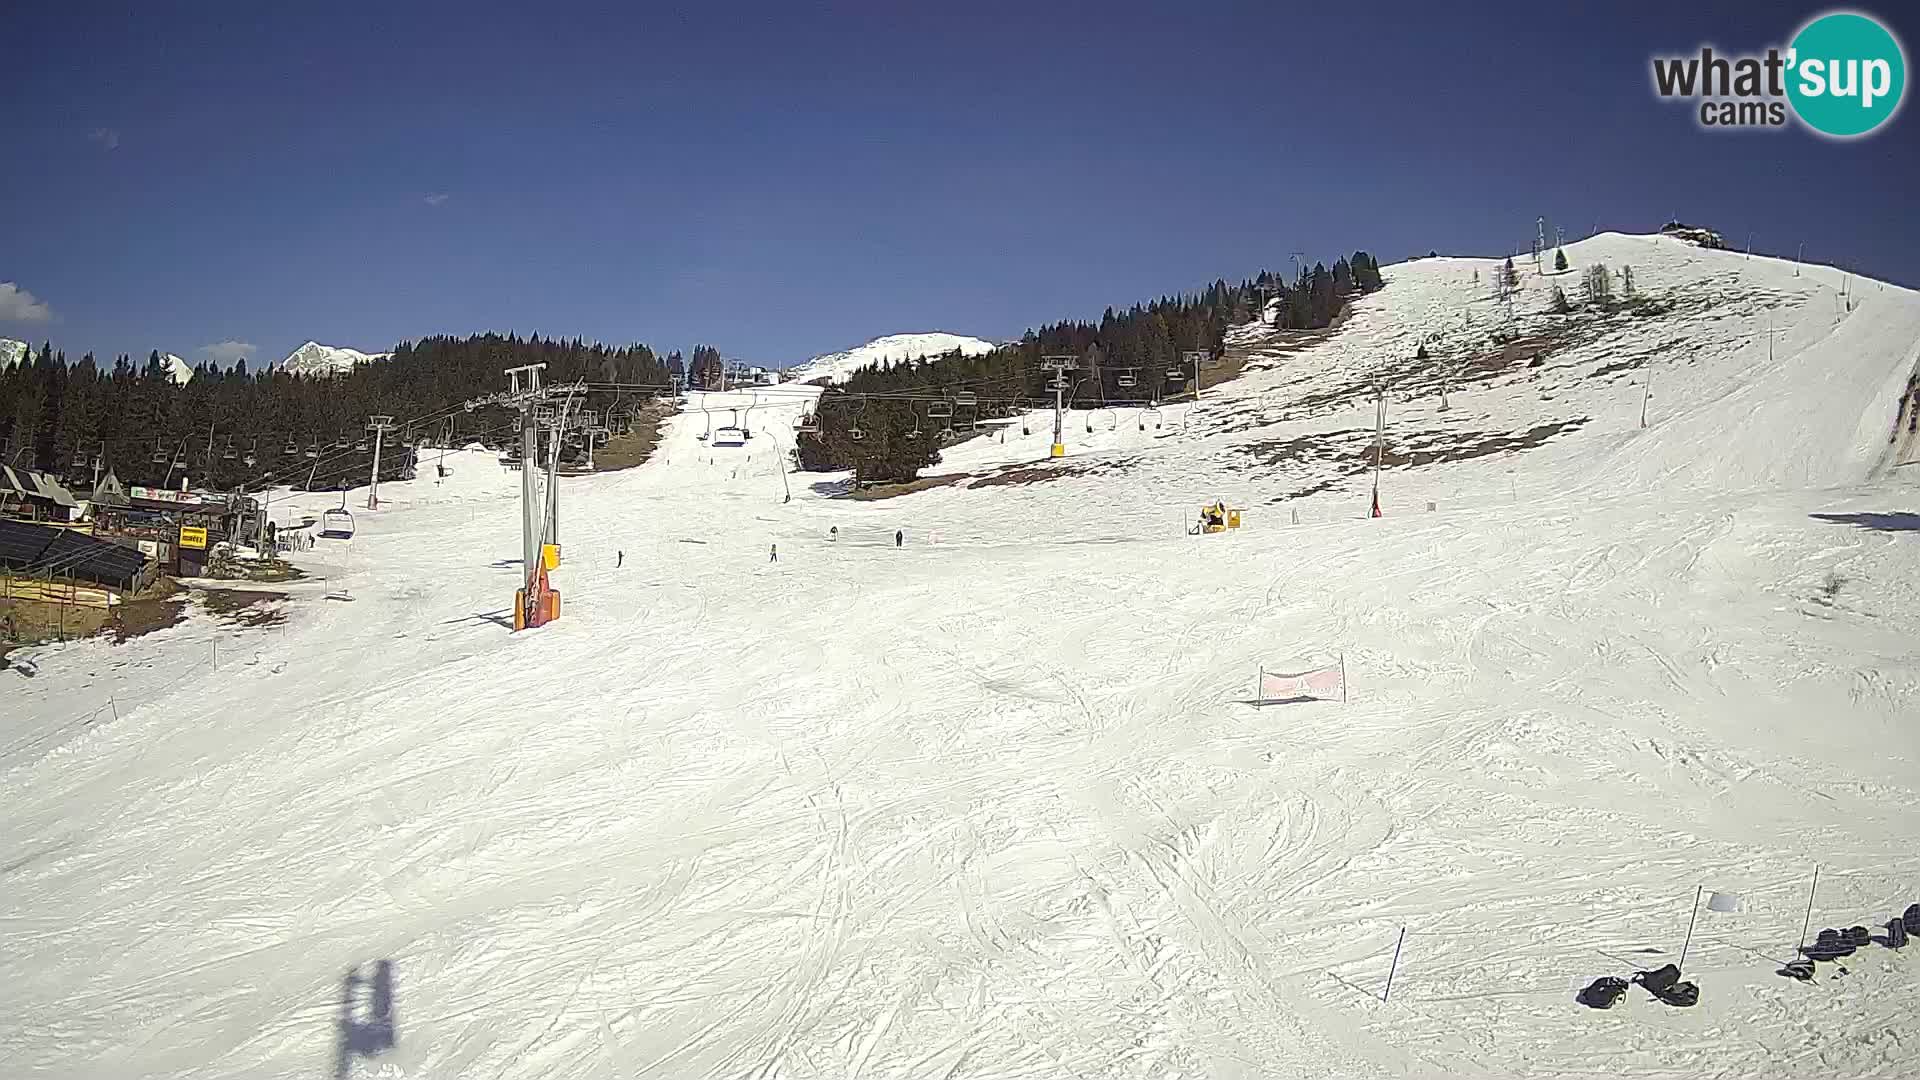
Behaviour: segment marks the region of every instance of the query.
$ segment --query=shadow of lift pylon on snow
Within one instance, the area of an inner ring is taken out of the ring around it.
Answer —
[[[1811,517],[1832,524],[1848,524],[1859,528],[1877,531],[1920,531],[1920,513],[1903,512],[1878,513],[1874,512],[1857,512],[1853,513],[1813,513]]]
[[[333,1073],[334,1080],[349,1080],[354,1059],[375,1057],[396,1046],[397,1036],[394,1014],[393,962],[382,959],[374,965],[371,977],[362,977],[360,965],[349,968],[343,981],[336,1027],[336,1052]]]

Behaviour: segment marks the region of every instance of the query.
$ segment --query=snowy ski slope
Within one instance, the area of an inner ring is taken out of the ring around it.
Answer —
[[[353,541],[311,551],[281,627],[245,630],[204,615],[135,643],[32,650],[33,679],[8,673],[0,758],[0,966],[10,1007],[0,1046],[9,1075],[61,1077],[1134,1077],[1907,1075],[1920,1066],[1910,1027],[1920,957],[1873,948],[1807,986],[1774,975],[1799,935],[1808,872],[1822,866],[1813,927],[1878,922],[1920,897],[1920,554],[1914,470],[1885,451],[1920,340],[1920,296],[1843,275],[1650,238],[1605,235],[1567,247],[1576,272],[1592,260],[1633,265],[1637,290],[1675,302],[1668,315],[1621,318],[1499,369],[1473,367],[1494,310],[1490,260],[1432,259],[1394,267],[1335,336],[1303,350],[1251,328],[1235,337],[1263,357],[1197,405],[1072,415],[1065,461],[1047,465],[1050,416],[954,447],[931,472],[969,479],[892,501],[836,499],[837,478],[781,472],[804,392],[697,395],[644,468],[562,481],[563,619],[518,636],[501,628],[518,574],[517,478],[481,451],[450,454],[451,478],[387,485]],[[1737,913],[1701,913],[1686,965],[1701,1004],[1672,1010],[1638,992],[1607,1014],[1577,1007],[1574,986],[1675,959],[1698,885],[1743,896]],[[1342,658],[1352,699],[1249,708],[1254,673]],[[342,979],[392,961],[394,1047],[375,1054],[350,1035],[369,1007]],[[1366,520],[1374,381],[1389,382],[1385,518]],[[756,438],[739,450],[705,446],[703,411],[749,406]],[[1214,496],[1250,508],[1240,533],[1191,538],[1183,526]],[[1524,331],[1547,326],[1548,283],[1528,270],[1514,319]],[[1390,1002],[1379,998],[1400,928],[1408,931]],[[1654,365],[1648,427],[1640,421],[1645,358]]]

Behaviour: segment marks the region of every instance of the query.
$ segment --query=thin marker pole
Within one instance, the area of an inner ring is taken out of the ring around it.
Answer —
[[[1803,924],[1803,930],[1795,950],[1795,959],[1802,955],[1801,951],[1804,947],[1806,936],[1809,930],[1817,885],[1819,869],[1817,863],[1814,869],[1810,886],[1806,915]]]
[[[1400,931],[1392,959],[1385,989],[1382,998],[1383,1002],[1389,1001],[1391,987],[1397,968],[1397,964],[1406,934],[1406,929],[1403,925]]]
[[[1696,885],[1696,896],[1694,900],[1685,942],[1680,957],[1678,967],[1684,973],[1684,965],[1695,923],[1697,919],[1700,897],[1704,887]]]

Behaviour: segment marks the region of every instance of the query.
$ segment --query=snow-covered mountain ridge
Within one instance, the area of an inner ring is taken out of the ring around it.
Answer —
[[[980,338],[943,332],[899,333],[882,336],[848,350],[820,355],[788,371],[792,379],[803,382],[826,378],[836,383],[843,382],[862,367],[945,355],[957,350],[968,356],[981,355],[997,347],[995,343]]]
[[[293,374],[311,376],[331,376],[348,372],[358,365],[388,359],[392,353],[368,353],[350,348],[325,345],[314,341],[308,341],[288,355],[278,366],[278,370]]]

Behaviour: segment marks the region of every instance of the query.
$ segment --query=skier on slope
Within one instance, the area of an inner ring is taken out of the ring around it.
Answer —
[[[830,542],[837,542],[838,532],[837,525],[830,527],[829,536]]]
[[[617,556],[616,567],[619,568],[622,564],[623,566],[624,554],[623,550],[617,550]]]
[[[770,545],[770,563],[777,563],[777,543]]]
[[[903,530],[897,529],[895,538],[896,544],[896,548],[903,547],[904,535]]]

